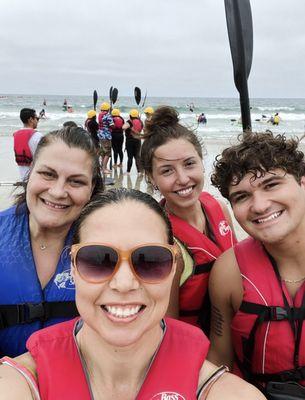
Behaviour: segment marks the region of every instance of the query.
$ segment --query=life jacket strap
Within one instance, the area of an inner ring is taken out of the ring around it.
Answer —
[[[305,320],[305,315],[303,308],[290,307],[289,309],[283,307],[277,306],[267,306],[259,304],[243,301],[240,307],[240,311],[249,314],[254,314],[260,316],[262,321],[268,321],[297,320]]]
[[[299,367],[294,369],[288,370],[273,374],[250,374],[253,376],[254,380],[265,383],[270,381],[285,382],[292,381],[296,382],[300,381],[305,380],[305,366],[301,366]]]
[[[44,322],[52,318],[72,318],[78,316],[79,314],[74,301],[69,301],[65,302],[50,302],[32,303],[0,305],[0,329],[4,329],[15,325],[24,324],[28,324],[38,320]]]
[[[194,271],[194,275],[197,275],[210,272],[213,266],[214,262],[213,260],[212,262],[210,262],[202,264],[197,264],[195,267]]]

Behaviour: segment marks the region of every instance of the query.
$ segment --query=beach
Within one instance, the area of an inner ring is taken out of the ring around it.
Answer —
[[[204,145],[205,151],[204,159],[205,175],[205,185],[204,189],[220,199],[222,195],[210,184],[210,177],[216,155],[220,153],[222,149],[236,142],[238,135],[242,133],[242,128],[238,121],[240,117],[240,106],[237,98],[203,98],[147,97],[146,105],[156,107],[160,105],[169,105],[174,107],[179,113],[181,123],[194,130]],[[70,119],[82,127],[85,121],[87,111],[92,108],[92,96],[69,96],[68,101],[73,107],[73,113],[64,112],[62,106],[65,96],[11,95],[5,95],[0,97],[0,182],[15,182],[19,180],[19,172],[14,159],[13,146],[13,132],[21,127],[19,112],[22,107],[31,107],[39,111],[44,107],[47,118],[40,120],[37,130],[44,134],[61,127],[64,122]],[[285,133],[287,137],[294,136],[300,137],[304,134],[305,114],[305,99],[251,99],[251,114],[253,131],[264,131],[269,128],[275,133]],[[114,187],[123,186],[129,188],[135,188],[152,194],[159,200],[158,193],[153,193],[151,186],[147,184],[143,176],[138,176],[134,165],[129,176],[123,175],[126,170],[127,155],[124,151],[124,164],[122,170],[113,168],[112,176],[115,182]],[[134,97],[119,97],[115,106],[120,108],[122,117],[127,119],[129,110],[136,107]],[[14,187],[0,185],[0,209],[3,210],[12,204],[12,194]],[[273,116],[275,112],[279,112],[281,123],[277,126],[272,126],[263,116]],[[243,239],[246,235],[232,217],[238,239]],[[207,124],[197,124],[197,116],[203,111],[207,118]],[[106,96],[99,96],[98,105],[103,101],[108,100]],[[189,104],[193,105],[194,111],[189,110]],[[47,105],[42,105],[45,98]],[[305,146],[303,143],[301,147],[303,151]],[[140,114],[143,108],[139,107]]]

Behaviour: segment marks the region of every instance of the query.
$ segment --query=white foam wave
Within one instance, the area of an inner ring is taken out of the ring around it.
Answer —
[[[295,109],[295,107],[282,106],[278,107],[273,107],[261,106],[256,108],[262,111],[273,111],[277,112],[284,111],[294,111]]]

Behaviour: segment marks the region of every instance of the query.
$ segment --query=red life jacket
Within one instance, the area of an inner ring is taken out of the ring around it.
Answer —
[[[234,317],[231,325],[233,344],[236,355],[235,373],[243,375],[246,379],[258,384],[270,381],[296,381],[304,384],[305,374],[305,330],[303,329],[305,314],[305,283],[300,287],[293,301],[285,285],[281,280],[275,261],[267,254],[261,243],[249,237],[234,247],[236,257],[243,280],[244,293],[241,307]]]
[[[143,123],[140,118],[134,118],[131,120],[132,124],[133,131],[137,132],[135,133],[140,133],[142,131],[143,127]]]
[[[14,138],[14,147],[15,157],[16,163],[20,166],[28,166],[31,164],[33,157],[29,146],[29,142],[31,138],[35,131],[34,129],[30,128],[25,128],[17,131],[13,134]]]
[[[193,274],[181,287],[179,292],[180,314],[180,319],[184,321],[202,327],[207,334],[209,329],[209,316],[208,312],[210,304],[204,303],[209,300],[206,296],[208,289],[209,274],[215,260],[226,250],[233,246],[236,242],[235,237],[228,223],[219,203],[213,196],[206,192],[202,192],[199,198],[210,228],[211,236],[215,239],[213,241],[188,223],[175,215],[169,213],[169,217],[172,225],[174,236],[186,245],[194,260],[194,270]]]
[[[121,133],[123,133],[122,127],[124,124],[124,119],[120,116],[117,116],[113,117],[114,124],[111,128],[112,133],[116,134]]]
[[[209,341],[199,329],[172,319],[166,319],[166,330],[161,344],[155,356],[136,399],[141,400],[182,399],[195,399],[197,390],[199,373],[208,351]],[[78,318],[63,323],[57,324],[45,329],[38,331],[31,336],[27,342],[27,347],[36,362],[39,388],[42,400],[66,399],[71,400],[91,400],[90,392],[74,336],[74,331]],[[165,394],[178,396],[176,397],[166,397]]]
[[[103,130],[103,122],[102,120],[104,116],[109,112],[107,111],[101,111],[98,116],[98,122],[100,131],[102,128]]]

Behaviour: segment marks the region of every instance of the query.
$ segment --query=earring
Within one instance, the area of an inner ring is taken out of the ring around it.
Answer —
[[[159,191],[159,189],[157,185],[152,185],[154,190],[157,191]]]

